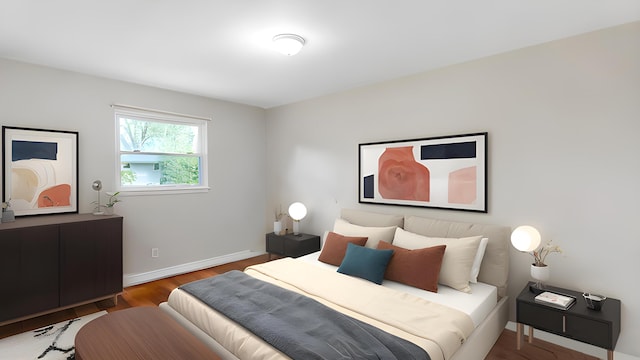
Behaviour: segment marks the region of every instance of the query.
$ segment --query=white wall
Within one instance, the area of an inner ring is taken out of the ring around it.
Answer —
[[[263,109],[63,71],[0,59],[0,125],[75,131],[79,131],[79,212],[91,212],[95,193],[91,188],[92,180],[102,179],[106,191],[113,190],[115,182],[115,127],[113,111],[109,104],[118,103],[214,118],[208,126],[209,174],[210,192],[198,194],[122,197],[123,202],[116,205],[116,212],[124,217],[124,266],[125,278],[145,274],[147,280],[162,274],[171,275],[160,270],[195,262],[210,263],[218,258],[229,259],[229,254],[251,255],[248,250],[264,252],[264,210],[266,206],[266,183],[263,179],[266,168],[265,113]],[[151,258],[152,247],[159,247],[160,258]]]
[[[635,277],[640,271],[640,240],[637,234],[639,216],[640,140],[640,22],[627,25],[516,51],[355,90],[268,110],[267,127],[269,208],[301,200],[309,209],[309,215],[300,226],[302,231],[319,234],[330,228],[342,207],[392,213],[400,212],[456,220],[501,224],[513,227],[523,224],[536,225],[545,240],[552,239],[564,249],[564,255],[553,254],[547,259],[552,268],[551,284],[603,294],[622,300],[622,331],[617,351],[640,357],[640,312]],[[488,199],[489,212],[485,214],[442,210],[357,204],[358,143],[479,132],[489,132]],[[513,300],[528,279],[529,256],[512,250],[510,295]]]

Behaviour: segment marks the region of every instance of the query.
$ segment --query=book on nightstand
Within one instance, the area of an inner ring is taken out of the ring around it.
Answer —
[[[547,291],[542,293],[538,295],[534,298],[535,302],[544,305],[560,309],[565,310],[569,309],[576,301],[575,297],[570,296],[556,293]]]

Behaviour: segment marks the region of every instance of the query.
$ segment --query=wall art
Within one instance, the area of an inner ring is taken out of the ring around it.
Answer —
[[[9,200],[16,216],[53,214],[58,213],[78,213],[78,132],[8,127],[3,126],[2,133],[3,165],[2,170],[3,188],[3,201]]]
[[[482,212],[487,212],[487,133],[478,133],[417,139],[359,144],[359,203],[413,206]]]

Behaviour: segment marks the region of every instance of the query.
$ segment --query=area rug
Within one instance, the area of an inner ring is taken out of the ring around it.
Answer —
[[[90,321],[108,313],[105,311],[101,311],[96,313],[50,325],[34,330],[19,334],[0,340],[0,359],[13,360],[33,360],[37,359],[50,360],[71,360],[75,359],[75,350],[74,343],[75,337],[80,328]]]

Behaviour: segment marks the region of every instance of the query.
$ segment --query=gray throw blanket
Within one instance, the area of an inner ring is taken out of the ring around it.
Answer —
[[[402,359],[419,359],[430,360],[429,356],[423,349],[412,343],[334,310],[310,298],[254,278],[242,272],[234,270],[221,275],[197,281],[181,286],[181,288],[247,329],[291,358],[304,360],[313,359]]]

